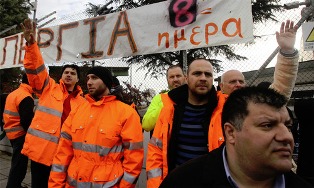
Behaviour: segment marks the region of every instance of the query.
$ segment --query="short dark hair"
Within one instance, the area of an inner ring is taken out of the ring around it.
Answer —
[[[169,69],[180,68],[183,74],[184,74],[182,67],[178,64],[174,65],[169,66],[166,72],[166,77],[168,77],[168,71],[171,70]]]
[[[222,115],[222,131],[224,128],[224,124],[228,122],[232,124],[237,130],[241,130],[243,122],[246,117],[249,113],[248,108],[248,104],[251,102],[257,104],[266,104],[272,107],[279,109],[283,107],[287,104],[288,100],[285,96],[272,89],[253,86],[249,86],[251,87],[246,87],[236,90],[230,94],[225,103],[223,108]],[[225,135],[224,131],[223,131],[224,137]]]
[[[62,68],[61,74],[60,78],[61,78],[63,73],[66,68],[71,68],[76,70],[78,79],[80,80],[80,70],[79,66],[78,66],[74,64],[66,64],[68,65],[64,65]]]
[[[269,88],[272,83],[267,81],[262,81],[264,82],[260,82],[257,86],[258,87]]]
[[[188,64],[187,74],[188,74],[190,70],[190,66],[194,61],[199,60],[203,60],[207,61],[211,64],[212,64],[210,60],[209,59],[197,57],[198,58],[192,58]]]

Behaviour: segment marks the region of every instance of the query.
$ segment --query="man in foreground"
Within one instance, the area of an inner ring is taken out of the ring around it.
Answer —
[[[262,187],[277,188],[292,187],[312,187],[291,171],[292,165],[292,155],[294,143],[290,129],[292,125],[292,121],[286,108],[287,99],[282,95],[271,89],[252,87],[246,87],[233,92],[226,101],[223,108],[222,117],[222,121],[225,143],[218,148],[207,154],[198,158],[191,160],[177,168],[165,178],[160,187]]]
[[[224,142],[223,131],[221,128],[221,115],[223,105],[228,95],[221,92],[217,92],[213,86],[213,68],[209,60],[205,59],[193,59],[189,65],[186,80],[188,85],[183,85],[170,91],[165,99],[164,106],[158,118],[154,133],[148,145],[148,150],[146,167],[148,179],[147,183],[148,187],[158,187],[167,174],[177,167],[192,159],[204,154],[217,148]],[[290,98],[297,74],[298,66],[297,62],[298,52],[294,49],[295,35],[297,28],[293,23],[288,20],[281,24],[280,31],[276,33],[278,45],[281,47],[275,70],[275,78],[272,87],[288,98]],[[277,69],[279,64],[282,69]]]

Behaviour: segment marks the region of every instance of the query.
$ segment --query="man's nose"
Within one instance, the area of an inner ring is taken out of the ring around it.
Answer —
[[[276,140],[282,142],[289,143],[289,144],[293,143],[293,138],[292,134],[290,130],[285,124],[281,123],[278,127],[276,135]]]
[[[89,79],[86,81],[87,85],[91,85],[91,80]]]
[[[203,73],[200,75],[200,79],[204,80],[208,79],[207,78],[205,74],[206,73]]]

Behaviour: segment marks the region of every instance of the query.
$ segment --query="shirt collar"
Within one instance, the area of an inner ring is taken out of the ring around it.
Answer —
[[[226,176],[230,184],[233,188],[238,188],[238,187],[235,181],[232,177],[230,171],[226,157],[226,147],[224,146],[222,154],[223,156],[223,161],[225,172],[226,172]],[[283,173],[282,175],[280,175],[276,178],[274,188],[285,188],[285,178]]]

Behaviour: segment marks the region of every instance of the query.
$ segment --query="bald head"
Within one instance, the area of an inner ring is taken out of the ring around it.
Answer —
[[[241,71],[235,70],[228,70],[230,71],[226,71],[221,77],[221,81],[220,86],[222,92],[229,95],[230,94],[235,90],[241,88],[245,86],[245,80],[244,76]]]

